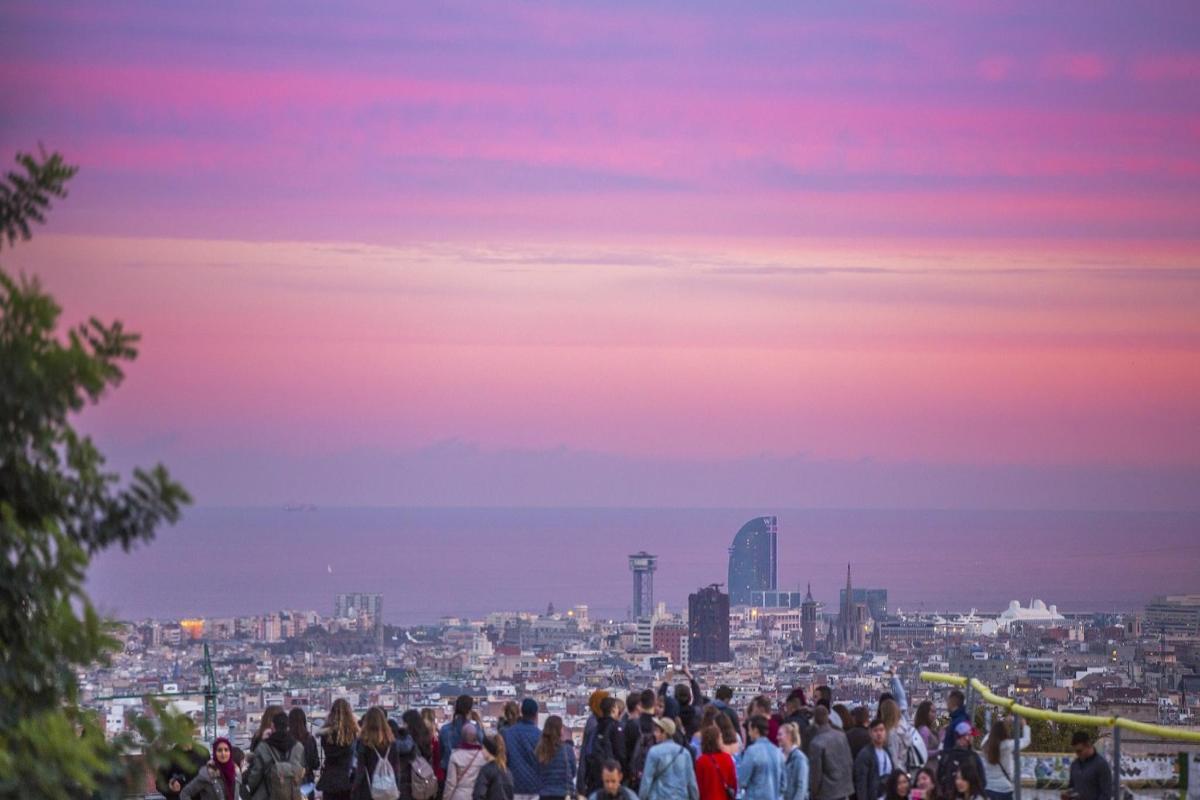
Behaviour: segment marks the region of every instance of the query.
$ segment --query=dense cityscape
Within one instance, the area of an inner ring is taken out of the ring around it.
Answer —
[[[778,520],[766,515],[749,520],[732,538],[726,583],[698,587],[678,609],[654,596],[657,555],[642,551],[629,555],[629,619],[593,619],[586,605],[530,611],[497,610],[479,619],[453,618],[402,628],[386,624],[384,594],[347,592],[329,598],[328,610],[275,610],[243,617],[129,622],[120,627],[123,649],[112,662],[81,674],[84,704],[103,713],[109,735],[121,734],[149,696],[166,697],[174,708],[194,716],[202,740],[224,736],[246,749],[265,709],[301,707],[316,730],[335,701],[343,698],[358,712],[377,705],[397,716],[407,709],[430,709],[439,726],[449,720],[456,697],[469,694],[485,728],[495,730],[526,697],[535,700],[541,717],[561,716],[567,734],[580,745],[591,713],[587,699],[599,689],[619,697],[693,674],[700,692],[710,697],[721,685],[731,690],[730,706],[743,709],[755,696],[784,699],[794,690],[829,686],[837,704],[873,707],[894,669],[907,686],[911,703],[929,699],[944,717],[947,688],[918,680],[920,670],[969,676],[1031,707],[1193,727],[1200,712],[1200,595],[1156,596],[1140,612],[1062,612],[1038,598],[1004,608],[908,613],[889,607],[888,588],[855,586],[850,563],[837,599],[777,589]],[[1126,757],[1184,752],[1194,746],[1131,736],[1122,743]],[[1066,753],[1067,743],[1044,726],[1034,730],[1033,751]],[[1178,786],[1178,766],[1160,757],[1158,782]],[[1046,761],[1040,779],[1033,760],[1024,762],[1031,782],[1043,781],[1062,764]]]

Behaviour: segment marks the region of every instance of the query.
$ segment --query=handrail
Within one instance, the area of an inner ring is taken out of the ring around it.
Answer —
[[[1083,726],[1120,728],[1160,738],[1200,743],[1200,731],[1193,731],[1137,721],[1117,716],[1097,716],[1039,709],[1021,705],[1011,698],[1006,698],[995,694],[978,679],[952,674],[922,671],[919,678],[928,683],[941,683],[973,688],[985,702],[1004,708],[1022,717],[1045,720]]]

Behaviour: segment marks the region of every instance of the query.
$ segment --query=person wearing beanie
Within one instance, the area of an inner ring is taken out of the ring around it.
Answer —
[[[521,703],[519,720],[514,724],[507,727],[501,732],[506,748],[507,766],[512,775],[513,784],[515,795],[514,800],[535,800],[541,793],[541,772],[535,751],[541,736],[541,732],[537,725],[539,709],[537,701],[527,697]]]
[[[486,762],[481,746],[480,728],[473,722],[466,722],[461,728],[459,745],[451,754],[443,796],[444,800],[472,800],[474,787],[480,771]]]

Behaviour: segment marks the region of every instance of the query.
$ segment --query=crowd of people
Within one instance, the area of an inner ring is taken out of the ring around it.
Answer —
[[[931,701],[922,701],[911,715],[903,685],[895,674],[873,709],[836,703],[828,686],[817,686],[810,705],[803,689],[794,689],[778,706],[762,694],[752,699],[741,715],[732,705],[733,690],[721,685],[709,699],[688,670],[680,670],[678,681],[619,697],[601,689],[589,696],[589,715],[578,750],[559,716],[551,715],[539,726],[540,707],[533,698],[507,704],[495,730],[488,733],[470,695],[457,697],[451,720],[437,728],[432,710],[408,710],[396,719],[374,706],[359,720],[346,700],[335,701],[320,731],[310,732],[302,708],[268,707],[245,755],[223,737],[214,741],[211,758],[197,750],[181,753],[159,777],[159,788],[169,800],[297,800],[318,797],[328,800],[565,800],[576,795],[592,800],[1013,800],[1015,748],[1029,746],[1028,726],[1016,742],[1007,720],[999,717],[979,743],[960,691],[948,694],[949,720],[940,726]],[[1111,771],[1086,732],[1076,732],[1067,800],[1112,800]]]

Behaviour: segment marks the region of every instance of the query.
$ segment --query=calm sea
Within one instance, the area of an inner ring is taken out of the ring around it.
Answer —
[[[89,589],[101,609],[124,618],[241,615],[281,609],[313,609],[330,614],[335,592],[358,591],[384,592],[385,616],[396,623],[432,622],[442,615],[589,605],[593,616],[625,617],[632,591],[626,556],[643,548],[660,556],[654,597],[676,608],[686,605],[686,593],[709,583],[726,581],[727,547],[742,521],[769,512],[779,516],[779,588],[803,588],[810,580],[815,598],[834,606],[849,560],[856,585],[887,588],[892,609],[1001,609],[1012,599],[1041,598],[1066,610],[1138,608],[1156,593],[1200,592],[1200,513],[754,509],[644,509],[322,508],[308,513],[264,508],[197,508],[148,546],[98,557],[90,572]]]

